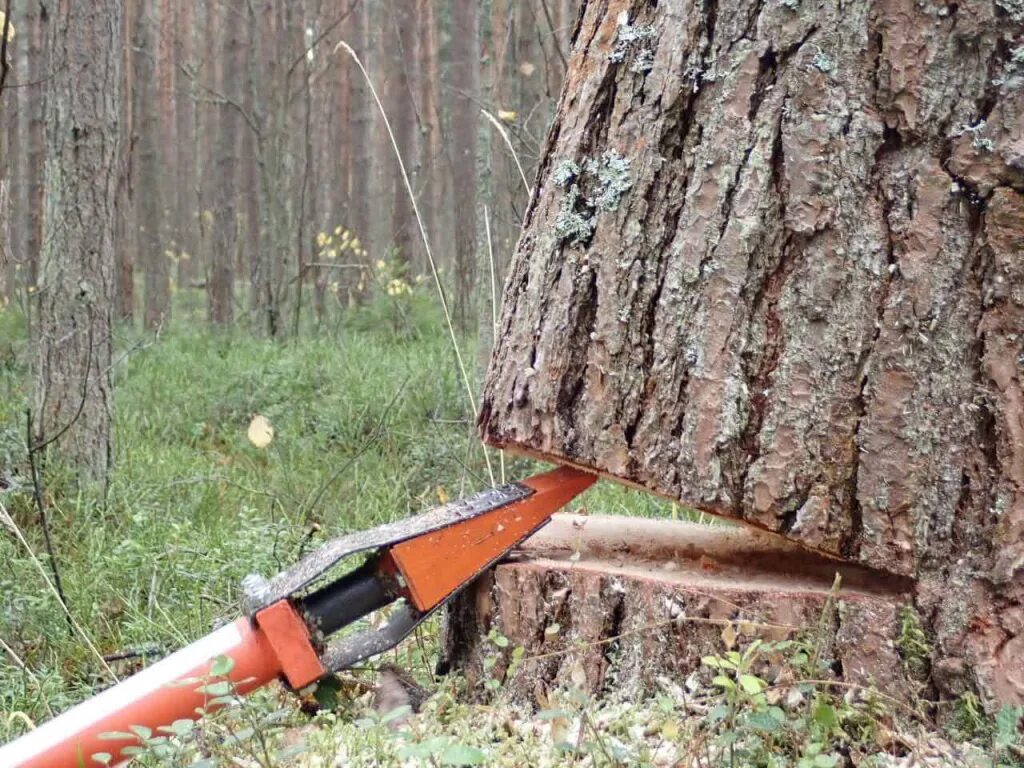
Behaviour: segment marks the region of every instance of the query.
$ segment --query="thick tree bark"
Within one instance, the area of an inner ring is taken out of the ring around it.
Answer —
[[[66,1],[50,5],[49,59],[52,65],[47,97],[44,233],[40,281],[40,314],[35,341],[36,423],[36,441],[56,439],[62,457],[87,477],[105,481],[112,457],[111,378],[111,324],[114,290],[113,222],[119,173],[122,27],[120,0],[76,4]]]
[[[1007,52],[1024,29],[1022,15],[982,0],[938,9],[900,0],[807,6],[783,3],[593,0],[585,6],[576,34],[565,85],[506,292],[501,337],[491,361],[479,421],[486,442],[585,466],[714,513],[734,517],[868,567],[916,579],[916,603],[934,638],[934,681],[943,696],[976,686],[989,701],[1024,702],[1024,259],[1024,76]]]

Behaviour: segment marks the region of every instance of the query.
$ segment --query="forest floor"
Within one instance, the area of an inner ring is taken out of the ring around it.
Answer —
[[[0,311],[0,480],[0,640],[0,744],[109,683],[104,664],[122,678],[151,660],[205,634],[238,612],[241,579],[252,572],[271,575],[326,538],[395,520],[447,500],[536,470],[530,461],[486,456],[475,437],[468,394],[432,302],[381,300],[307,336],[274,344],[240,332],[197,331],[178,323],[158,334],[122,333],[115,366],[116,469],[105,499],[51,466],[42,489],[52,532],[53,553],[74,628],[57,601],[25,457],[26,351],[24,322],[13,310]],[[664,680],[646,701],[591,700],[570,683],[539,710],[507,701],[498,678],[469,697],[459,676],[434,677],[438,627],[430,625],[385,660],[416,680],[428,697],[417,715],[404,706],[382,712],[379,668],[359,669],[296,708],[294,698],[272,690],[232,704],[199,729],[184,721],[166,733],[148,734],[144,766],[527,765],[792,766],[796,768],[933,765],[1024,766],[1014,709],[990,718],[970,696],[956,703],[938,728],[927,702],[894,702],[866,690],[846,690],[826,685],[780,686],[751,672],[759,654],[783,654],[800,680],[812,673],[814,637],[783,647],[751,646],[723,652],[687,681]],[[605,513],[672,516],[680,510],[649,495],[602,481],[574,504]],[[253,415],[263,415],[275,429],[272,441],[261,449],[246,438]],[[926,641],[910,632],[907,655],[926,654]],[[494,635],[496,649],[509,641]]]

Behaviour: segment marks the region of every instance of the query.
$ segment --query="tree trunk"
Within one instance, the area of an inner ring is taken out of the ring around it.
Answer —
[[[210,321],[216,326],[227,326],[233,322],[235,262],[239,214],[239,198],[237,158],[239,133],[243,128],[236,108],[226,103],[218,107],[216,118],[216,155],[217,179],[212,211],[210,277],[208,289],[208,313]],[[241,34],[244,27],[237,20],[242,7],[235,5],[213,10],[220,15],[218,27],[222,32],[223,54],[216,63],[218,90],[236,102],[242,89],[241,62],[242,43]]]
[[[386,76],[389,118],[401,158],[410,175],[416,172],[416,115],[412,85],[415,81],[411,75],[416,65],[416,33],[415,0],[400,0],[389,4],[385,12],[387,35]],[[391,210],[391,242],[396,260],[401,264],[403,273],[408,274],[412,270],[414,238],[418,231],[411,200],[402,175],[400,166],[392,150],[389,154]]]
[[[432,247],[438,247],[447,240],[441,233],[440,226],[443,202],[444,154],[439,96],[440,74],[438,32],[435,5],[431,0],[416,0],[417,27],[419,34],[417,77],[418,82],[420,129],[419,199],[425,227]],[[428,266],[424,264],[422,270],[427,272]]]
[[[120,106],[121,133],[125,139],[121,144],[118,162],[118,186],[115,217],[115,300],[114,319],[132,324],[134,318],[134,265],[138,242],[134,204],[134,155],[133,151],[135,131],[134,121],[135,109],[134,95],[135,85],[132,48],[126,45],[121,54],[121,63],[123,70],[123,88]],[[124,40],[132,40],[136,0],[125,0],[122,15],[122,35]]]
[[[351,117],[348,140],[351,144],[351,176],[348,220],[344,223],[360,241],[363,248],[369,247],[372,238],[369,214],[369,199],[373,169],[373,156],[371,152],[370,126],[373,114],[365,82],[352,61],[339,61],[336,66],[344,66],[346,73],[345,81],[349,89],[348,101]],[[368,21],[366,4],[361,2],[355,4],[348,22],[346,38],[355,52],[366,62],[368,54]],[[359,264],[366,258],[360,257]]]
[[[161,325],[168,310],[167,274],[167,261],[161,236],[163,184],[160,165],[161,151],[161,119],[158,81],[159,35],[158,7],[153,2],[140,2],[135,6],[134,63],[134,109],[137,131],[136,153],[137,165],[135,205],[140,261],[144,272],[143,321],[146,328],[155,329]]]
[[[914,578],[916,605],[933,638],[933,681],[942,696],[977,687],[988,701],[1024,702],[1024,293],[1024,166],[1021,131],[1024,90],[1004,39],[1021,34],[1024,18],[980,0],[939,12],[907,0],[808,7],[784,4],[592,1],[583,10],[559,107],[506,290],[501,337],[491,361],[479,421],[486,442],[584,466],[716,514],[736,518],[879,571]]]
[[[27,88],[28,142],[24,178],[26,195],[25,199],[27,225],[24,255],[25,285],[36,288],[39,278],[39,266],[43,244],[43,177],[46,160],[46,138],[44,116],[49,89],[46,85]],[[39,83],[48,78],[51,67],[47,38],[50,15],[47,4],[28,2],[27,23],[29,36],[27,76],[28,82]]]
[[[194,275],[194,266],[198,248],[196,198],[196,156],[193,152],[196,104],[188,93],[189,83],[178,76],[175,96],[177,145],[178,149],[176,166],[167,170],[175,176],[175,187],[172,199],[178,245],[177,282],[179,289],[187,289]],[[175,18],[176,32],[174,55],[176,72],[180,72],[183,67],[195,69],[194,37],[196,28],[194,20],[195,8],[192,2],[177,3]]]
[[[453,0],[453,31],[451,43],[450,81],[453,92],[449,153],[452,165],[455,236],[455,283],[454,298],[455,312],[461,328],[471,327],[472,319],[477,253],[477,218],[475,214],[478,203],[476,151],[478,135],[480,80],[480,35],[478,13],[478,0]]]
[[[111,383],[111,330],[115,263],[113,237],[120,145],[121,52],[123,43],[120,0],[51,4],[49,45],[50,77],[47,98],[44,232],[40,282],[40,315],[36,334],[35,376],[37,401],[35,437],[38,442],[56,438],[62,457],[78,469],[82,477],[105,481],[112,457]]]

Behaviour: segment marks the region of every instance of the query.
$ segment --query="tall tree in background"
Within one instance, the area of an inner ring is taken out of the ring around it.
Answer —
[[[134,54],[133,71],[134,78],[133,111],[138,137],[133,146],[135,190],[134,205],[140,262],[144,273],[143,320],[146,328],[155,329],[161,324],[168,310],[167,273],[161,234],[164,207],[162,203],[166,186],[161,168],[162,153],[161,148],[162,124],[158,83],[159,37],[159,6],[154,2],[138,2],[135,6]]]
[[[416,63],[416,17],[415,0],[398,0],[388,4],[386,40],[388,114],[399,152],[407,169],[412,173],[416,163],[416,114],[412,87]],[[390,175],[392,244],[396,258],[408,273],[413,257],[413,243],[417,231],[410,194],[404,183],[400,165],[392,154],[388,164],[392,170]]]
[[[232,323],[234,307],[234,285],[239,218],[238,159],[241,131],[246,130],[239,113],[238,101],[233,104],[228,102],[242,93],[243,83],[243,44],[242,35],[247,27],[238,21],[244,11],[242,3],[225,3],[208,9],[217,17],[217,27],[226,38],[220,54],[213,63],[216,76],[216,92],[223,95],[216,107],[216,141],[214,153],[216,172],[216,187],[212,202],[210,222],[212,232],[210,258],[209,282],[207,291],[209,318],[215,325],[222,326]]]
[[[63,458],[80,470],[82,476],[105,481],[112,459],[113,431],[111,408],[111,327],[113,308],[115,259],[113,238],[120,144],[120,102],[122,90],[122,5],[120,0],[98,0],[86,4],[64,0],[50,5],[48,50],[51,67],[47,97],[44,231],[39,292],[39,318],[35,331],[36,442],[55,440]]]
[[[175,81],[174,97],[176,122],[174,139],[177,145],[176,166],[166,170],[175,177],[175,188],[170,197],[171,217],[174,222],[178,247],[177,284],[179,289],[188,288],[194,273],[193,269],[198,253],[198,234],[196,188],[195,117],[197,106],[189,91],[191,84],[181,73],[192,66],[195,54],[196,2],[178,2],[173,8],[175,28],[173,46]]]
[[[4,159],[9,157],[11,140],[16,141],[16,131],[11,131],[10,126],[15,123],[9,116],[9,110],[5,111],[5,106],[10,99],[5,95],[6,79],[10,73],[11,59],[11,46],[15,35],[13,20],[5,15],[0,20],[0,66],[3,74],[0,78],[0,311],[8,304],[10,288],[8,284],[11,263],[10,222],[11,211],[10,206],[9,181],[7,177],[9,163],[4,163]]]
[[[132,322],[134,318],[135,302],[134,270],[138,239],[138,234],[135,222],[133,172],[134,168],[133,149],[136,134],[134,122],[135,110],[135,98],[134,57],[131,46],[125,45],[122,50],[123,88],[120,104],[121,131],[123,139],[118,160],[119,178],[115,218],[115,259],[116,265],[114,317],[119,321]],[[133,39],[137,0],[124,0],[122,16],[122,35],[125,42]]]
[[[342,67],[346,73],[342,85],[348,89],[348,108],[351,116],[345,138],[350,145],[351,161],[349,172],[350,182],[349,215],[345,225],[352,229],[363,244],[369,244],[371,239],[370,222],[370,195],[373,158],[370,148],[371,107],[365,82],[352,63],[342,57],[333,64]],[[368,16],[367,3],[363,0],[358,0],[344,26],[345,39],[359,55],[365,55],[368,38]]]
[[[435,247],[449,239],[441,233],[444,194],[449,166],[445,161],[439,88],[440,78],[439,43],[435,4],[432,0],[417,0],[415,29],[419,32],[417,63],[418,103],[420,138],[418,198],[425,225],[431,244]]]
[[[25,115],[28,121],[28,131],[22,133],[28,143],[24,166],[24,173],[21,178],[23,194],[27,197],[24,207],[24,248],[20,256],[26,283],[29,287],[35,287],[38,281],[38,272],[43,242],[43,180],[46,140],[44,125],[44,113],[48,91],[46,86],[34,85],[26,90],[27,101]],[[29,83],[37,84],[45,82],[50,70],[49,49],[46,43],[49,18],[48,4],[38,3],[29,3],[26,12],[26,31],[29,37],[27,52],[27,65],[24,70]]]
[[[453,182],[453,200],[455,211],[455,307],[460,326],[465,329],[471,326],[476,271],[477,249],[476,217],[469,215],[468,211],[476,211],[478,207],[476,150],[478,137],[480,90],[480,38],[478,0],[452,0],[453,27],[451,45],[450,84],[453,92],[449,152],[451,158]]]

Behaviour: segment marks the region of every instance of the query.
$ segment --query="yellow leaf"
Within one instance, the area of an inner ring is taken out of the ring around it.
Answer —
[[[722,639],[727,649],[732,649],[736,646],[737,633],[733,624],[730,623],[726,625],[721,634]]]
[[[271,443],[274,437],[274,430],[268,419],[264,416],[258,414],[253,416],[247,431],[247,436],[250,442],[257,448],[265,448]]]
[[[661,728],[661,733],[662,737],[670,741],[673,741],[678,738],[680,732],[678,724],[673,721],[666,721]]]
[[[440,504],[444,505],[448,503],[450,499],[449,495],[444,487],[439,485],[436,490],[436,494]]]
[[[497,115],[500,120],[511,123],[515,121],[517,116],[517,112],[510,110],[498,110]]]

